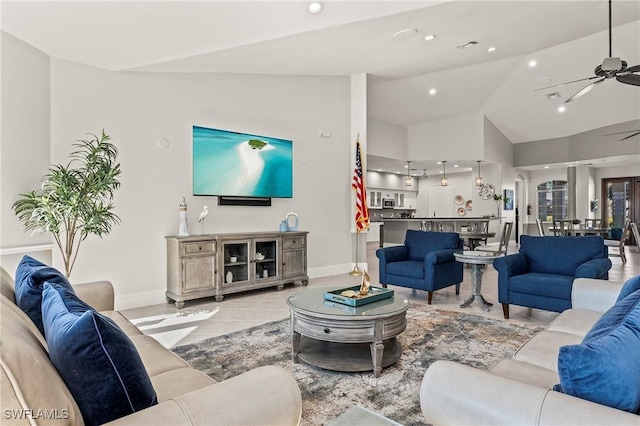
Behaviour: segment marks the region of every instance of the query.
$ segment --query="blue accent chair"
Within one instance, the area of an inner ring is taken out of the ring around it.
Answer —
[[[520,241],[520,252],[496,259],[493,264],[498,273],[499,301],[502,305],[505,320],[509,318],[509,304],[535,308],[558,312],[571,308],[571,295],[574,278],[608,279],[608,272],[612,265],[608,257],[608,251],[601,236],[532,236],[522,235]]]
[[[456,285],[456,294],[459,294],[460,284],[463,280],[463,264],[456,261],[453,253],[463,248],[463,241],[456,232],[427,232],[407,229],[404,245],[382,248],[375,251],[379,261],[379,279],[384,288],[389,284],[409,288],[423,290],[428,292],[428,303],[431,304],[434,291],[453,285]]]

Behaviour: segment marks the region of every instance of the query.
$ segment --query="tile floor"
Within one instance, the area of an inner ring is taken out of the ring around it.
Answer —
[[[292,294],[307,288],[298,283],[288,285],[281,291],[270,288],[235,294],[227,295],[223,302],[217,302],[212,298],[187,302],[184,308],[179,310],[172,304],[164,304],[126,310],[122,313],[147,334],[151,335],[167,347],[187,344],[288,317],[289,312],[285,300]],[[459,296],[455,295],[454,286],[434,292],[432,307],[439,309],[459,311],[503,320],[501,307],[497,302],[497,272],[490,266],[485,268],[482,283],[482,294],[489,301],[496,304],[487,312],[482,311],[476,302],[464,309],[459,306],[467,298],[471,291],[470,268],[466,266]],[[640,253],[636,252],[636,247],[627,246],[627,263],[622,263],[620,257],[611,257],[613,266],[610,272],[610,280],[622,282],[631,277],[640,274]],[[527,326],[545,326],[557,315],[556,313],[511,305],[510,310],[510,317],[509,321]],[[359,285],[361,277],[345,274],[309,280],[308,287],[332,287],[336,288]],[[378,285],[378,265],[375,253],[378,243],[369,243],[367,249],[368,270],[372,284]],[[396,287],[392,287],[396,293],[405,296],[412,303],[426,303],[426,292]],[[509,248],[510,253],[516,252],[518,248],[514,245]]]

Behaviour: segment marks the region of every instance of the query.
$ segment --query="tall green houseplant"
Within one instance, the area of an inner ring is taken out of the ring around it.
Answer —
[[[103,130],[101,136],[90,134],[90,140],[78,140],[73,145],[75,149],[70,155],[70,161],[66,166],[59,164],[50,166],[49,171],[45,176],[40,190],[22,194],[12,207],[27,231],[51,233],[63,257],[66,277],[70,276],[77,257],[80,245],[89,235],[96,235],[101,238],[110,233],[113,225],[119,223],[120,219],[114,212],[113,197],[120,184],[118,178],[121,173],[120,164],[116,162],[117,148],[109,142],[110,138]]]

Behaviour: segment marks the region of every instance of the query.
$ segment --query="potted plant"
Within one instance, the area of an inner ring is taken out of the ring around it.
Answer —
[[[120,219],[114,212],[113,197],[120,184],[118,178],[121,173],[120,164],[116,162],[117,150],[103,130],[100,138],[92,133],[90,140],[79,140],[72,145],[77,149],[70,154],[70,160],[67,165],[55,164],[50,167],[39,190],[22,194],[12,207],[25,229],[34,232],[51,232],[63,258],[66,277],[70,276],[77,257],[80,245],[89,235],[96,235],[101,238],[110,233],[112,226],[119,223]]]
[[[496,202],[497,208],[497,216],[500,217],[501,205],[503,206],[505,204],[509,201],[509,197],[503,197],[503,195],[501,194],[494,194],[492,199]]]

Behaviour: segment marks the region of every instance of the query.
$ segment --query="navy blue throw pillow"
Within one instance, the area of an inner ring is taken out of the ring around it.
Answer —
[[[640,410],[640,339],[640,290],[623,299],[606,312],[585,337],[581,344],[564,346],[559,349],[558,370],[560,382],[554,389],[570,395],[629,412],[638,414]]]
[[[100,425],[157,404],[157,397],[148,374],[136,349],[131,341],[113,321],[90,308],[82,312],[80,307],[82,303],[75,295],[58,286],[44,283],[42,311],[50,359],[72,394],[80,410],[87,425]]]
[[[621,289],[617,299],[617,302],[623,299],[629,295],[640,289],[640,274],[626,281]]]
[[[44,336],[44,330],[41,310],[43,283],[47,280],[50,284],[64,287],[74,294],[74,290],[64,275],[56,269],[45,264],[29,256],[25,255],[22,259],[17,268],[15,276],[15,293],[16,303],[29,317]]]

